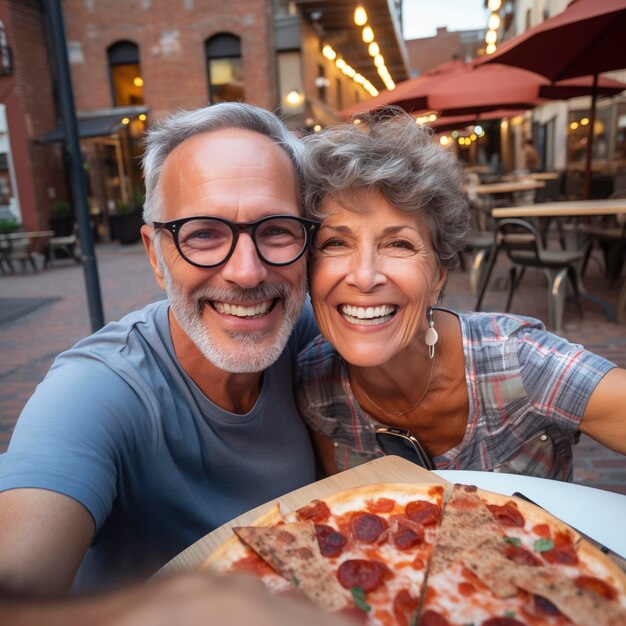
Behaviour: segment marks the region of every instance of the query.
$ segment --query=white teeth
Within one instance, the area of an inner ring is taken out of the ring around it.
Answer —
[[[392,305],[383,305],[375,307],[361,307],[345,304],[339,307],[340,312],[347,321],[353,324],[368,325],[382,324],[390,320],[397,308]]]
[[[219,313],[236,316],[237,317],[252,317],[265,314],[270,308],[272,304],[272,300],[248,306],[233,304],[225,302],[220,302],[214,301],[213,306]]]

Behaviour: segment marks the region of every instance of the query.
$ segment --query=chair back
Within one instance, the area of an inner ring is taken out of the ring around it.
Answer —
[[[543,247],[541,236],[539,232],[532,224],[525,220],[516,218],[512,218],[502,220],[498,223],[497,230],[497,240],[502,250],[504,250],[511,261],[518,264],[538,267],[542,265],[542,261],[540,257]]]

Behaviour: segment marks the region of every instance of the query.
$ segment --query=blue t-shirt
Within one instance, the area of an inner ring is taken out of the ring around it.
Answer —
[[[96,536],[77,574],[76,589],[99,588],[128,579],[148,575],[202,536],[247,510],[315,480],[314,457],[307,430],[295,407],[293,374],[297,353],[316,335],[315,323],[308,303],[280,359],[263,373],[262,389],[254,407],[246,415],[231,414],[212,403],[183,370],[175,356],[168,323],[168,303],[163,300],[107,326],[60,355],[20,415],[7,452],[0,456],[0,490],[19,488],[43,488],[75,498],[92,514],[96,527]]]

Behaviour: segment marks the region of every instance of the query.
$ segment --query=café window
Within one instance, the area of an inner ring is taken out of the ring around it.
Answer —
[[[590,119],[590,112],[586,110],[578,110],[569,112],[567,144],[568,156],[568,164],[584,163],[586,156]],[[597,108],[594,126],[592,156],[594,161],[605,162],[609,160],[609,147],[611,116],[611,108]]]
[[[617,118],[616,122],[615,145],[614,159],[618,161],[626,162],[626,103],[620,103],[617,107]]]
[[[237,36],[227,33],[222,33],[209,38],[205,44],[209,92],[209,100],[211,104],[232,101],[244,101],[245,94],[244,89],[244,80],[240,40]]]
[[[301,56],[299,51],[282,51],[277,54],[279,87],[281,100],[280,103],[280,111],[281,115],[286,116],[303,112],[305,108],[305,100],[303,90],[301,71]]]
[[[143,79],[141,75],[138,46],[131,41],[119,41],[109,47],[107,53],[112,91],[113,105],[117,107],[144,105],[143,86]]]

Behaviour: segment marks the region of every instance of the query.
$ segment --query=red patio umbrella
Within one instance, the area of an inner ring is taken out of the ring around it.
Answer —
[[[398,84],[394,90],[382,92],[374,98],[359,103],[341,112],[341,116],[348,117],[354,114],[392,104],[398,105],[410,112],[429,110],[439,111],[440,116],[476,115],[482,112],[501,109],[526,109],[534,107],[544,99],[563,99],[590,94],[593,88],[593,81],[591,77],[578,78],[564,83],[551,84],[549,80],[535,73],[504,65],[477,65],[473,63],[453,62],[421,76]],[[625,84],[602,78],[599,89],[603,95],[616,94],[626,88]]]
[[[599,73],[626,68],[626,0],[573,0],[563,12],[547,20],[505,43],[495,53],[483,59],[485,63],[507,64],[536,72],[554,81],[591,74],[597,79]],[[592,98],[585,178],[584,196],[588,197],[595,112],[596,94],[594,90]]]
[[[429,89],[428,102],[431,108],[445,115],[459,115],[506,108],[531,108],[539,104],[542,99],[559,100],[590,94],[593,89],[593,81],[591,77],[584,77],[561,83],[552,84],[545,78],[535,73],[514,67],[497,64],[490,65],[473,65],[470,70],[448,74]],[[626,85],[609,79],[602,79],[599,89],[604,95],[616,94],[626,89]]]

